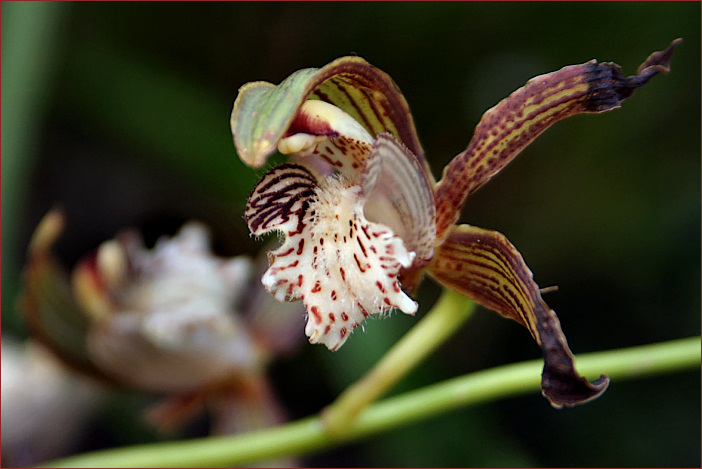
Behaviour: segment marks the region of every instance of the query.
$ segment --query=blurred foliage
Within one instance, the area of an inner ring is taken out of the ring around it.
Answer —
[[[23,7],[3,2],[2,31],[3,98],[2,161],[3,334],[24,335],[14,308],[21,261],[30,234],[40,217],[56,204],[62,204],[68,215],[68,230],[58,249],[68,265],[126,225],[140,227],[151,241],[164,232],[172,234],[182,222],[195,217],[212,226],[220,255],[255,253],[265,245],[250,240],[242,216],[245,199],[259,176],[238,162],[227,123],[238,87],[251,80],[278,82],[296,69],[322,66],[340,55],[358,54],[390,74],[406,95],[430,163],[437,177],[445,163],[465,147],[482,113],[533,76],[594,58],[619,63],[629,76],[652,51],[664,49],[677,36],[685,39],[674,55],[671,73],[654,79],[618,110],[598,116],[580,116],[555,125],[470,201],[462,220],[504,232],[521,251],[541,286],[559,285],[546,299],[557,312],[575,354],[699,334],[700,328],[700,6],[699,2],[395,3],[29,3]],[[577,409],[554,411],[539,394],[463,411],[306,459],[311,466],[700,466],[700,376],[692,373],[612,385],[602,399]],[[274,366],[273,377],[292,419],[317,411],[360,375],[416,320],[396,314],[389,320],[369,320],[337,354],[311,345]],[[482,311],[398,390],[502,363],[537,357],[540,352],[520,326]],[[143,397],[120,396],[95,423],[95,430],[81,450],[157,439],[124,412],[136,412]],[[427,281],[420,290],[420,316],[437,296],[437,289]]]

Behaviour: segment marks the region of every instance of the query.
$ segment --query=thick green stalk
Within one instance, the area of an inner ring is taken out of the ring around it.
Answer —
[[[343,436],[334,438],[326,431],[320,416],[310,417],[274,428],[245,434],[180,441],[98,451],[54,461],[50,467],[208,467],[249,465],[257,461],[280,457],[306,454],[349,441],[356,440],[412,423],[455,409],[528,393],[538,392],[540,384],[541,359],[498,367],[474,373],[439,383],[376,403],[363,410],[357,419],[351,423]],[[601,371],[607,374],[615,381],[700,369],[700,336],[666,342],[577,356],[578,368],[585,376],[597,376]]]
[[[353,421],[366,406],[383,395],[410,372],[460,327],[471,314],[475,307],[474,303],[457,293],[445,289],[439,300],[423,319],[419,322],[393,346],[367,374],[350,386],[329,406],[322,413],[324,424],[333,435],[340,436],[351,428]]]

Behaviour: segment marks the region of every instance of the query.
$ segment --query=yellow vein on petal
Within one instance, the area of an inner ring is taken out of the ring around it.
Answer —
[[[466,199],[521,152],[529,143],[554,123],[570,116],[582,113],[599,113],[620,107],[622,101],[631,96],[635,88],[642,86],[651,78],[659,73],[668,71],[673,49],[680,42],[676,39],[666,51],[652,53],[633,77],[622,77],[619,66],[613,63],[598,63],[594,60],[583,64],[565,67],[558,71],[533,78],[524,86],[499,103],[484,114],[467,149],[452,160],[444,170],[443,176],[437,187],[437,229],[439,241],[443,240],[451,226],[457,221]]]

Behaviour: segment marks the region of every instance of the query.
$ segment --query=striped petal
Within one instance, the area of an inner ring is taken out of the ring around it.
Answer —
[[[390,227],[396,235],[400,237],[408,250],[415,252],[416,256],[412,269],[417,269],[426,266],[432,257],[435,238],[435,209],[432,185],[428,174],[403,144],[389,134],[382,134],[376,139],[363,176],[363,185],[367,201],[364,208],[364,213],[369,220],[380,222]]]
[[[415,314],[418,305],[402,291],[397,277],[401,268],[411,266],[416,253],[407,250],[401,238],[397,237],[387,225],[370,221],[364,216],[365,192],[361,186],[348,183],[343,177],[333,176],[318,178],[305,165],[287,164],[277,167],[265,175],[254,190],[247,205],[246,218],[252,233],[258,235],[274,230],[282,232],[286,238],[280,248],[269,254],[269,268],[261,279],[264,286],[279,300],[303,300],[309,315],[305,331],[312,343],[324,343],[330,350],[336,350],[343,344],[353,330],[370,314],[381,313],[397,308],[408,314]]]
[[[452,160],[444,170],[443,176],[437,187],[437,229],[439,239],[443,239],[448,233],[449,228],[458,220],[461,210],[467,198],[507,164],[524,148],[540,134],[557,121],[580,113],[599,113],[620,107],[621,102],[632,95],[633,91],[661,72],[667,72],[674,47],[681,40],[676,40],[665,51],[653,53],[639,68],[636,76],[622,77],[619,66],[613,63],[599,63],[593,60],[584,64],[565,67],[559,71],[533,78],[523,87],[519,89],[484,114],[467,149]]]
[[[392,79],[385,73],[369,64],[361,57],[342,57],[319,69],[310,68],[297,71],[278,85],[265,82],[248,83],[241,88],[234,104],[230,122],[235,146],[240,157],[248,166],[261,167],[278,146],[279,141],[286,136],[304,102],[308,100],[320,100],[334,105],[350,115],[355,120],[373,137],[381,133],[390,133],[402,141],[418,159],[422,165],[426,166],[422,150],[406,100]]]
[[[603,375],[595,383],[590,383],[575,371],[574,359],[569,349],[555,312],[542,300],[538,286],[533,280],[531,272],[514,246],[501,233],[465,225],[460,225],[452,228],[445,242],[436,250],[434,259],[428,270],[429,274],[446,287],[456,291],[504,316],[515,320],[526,327],[542,349],[545,362],[542,378],[542,393],[554,407],[570,406],[584,403],[601,395],[608,386],[609,378]]]

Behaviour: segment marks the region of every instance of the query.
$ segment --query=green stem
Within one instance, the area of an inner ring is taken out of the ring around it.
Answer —
[[[470,316],[475,307],[474,303],[455,292],[444,290],[440,298],[431,310],[381,358],[379,362],[362,378],[350,386],[329,406],[322,411],[323,421],[328,430],[337,437],[349,430],[353,421],[365,407],[384,394],[409,373],[461,326]]]
[[[257,461],[309,453],[383,432],[465,406],[479,404],[528,393],[538,392],[543,360],[533,360],[477,372],[386,399],[367,408],[350,425],[344,436],[334,438],[326,431],[320,416],[310,417],[277,427],[245,434],[161,443],[99,451],[51,462],[50,467],[206,467],[250,465]],[[579,370],[585,375],[594,377],[605,372],[615,381],[665,374],[686,370],[700,370],[700,336],[666,342],[577,356]]]

